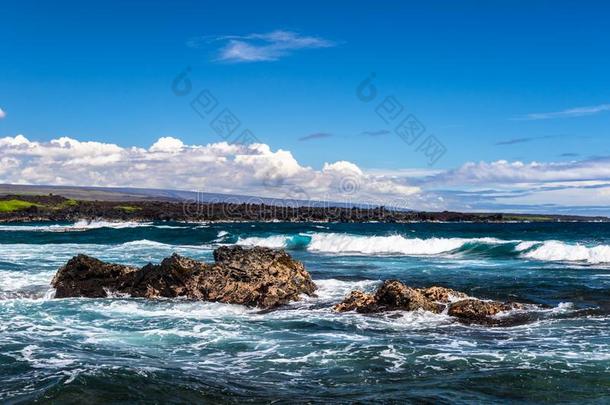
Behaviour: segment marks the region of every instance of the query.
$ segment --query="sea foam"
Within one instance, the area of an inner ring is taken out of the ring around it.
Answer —
[[[555,261],[582,262],[592,264],[610,263],[610,246],[606,245],[599,245],[590,247],[580,244],[569,244],[559,241],[548,241],[542,242],[534,247],[529,247],[530,250],[525,251],[522,256],[527,258],[544,261]]]
[[[265,237],[255,237],[241,238],[236,242],[241,245],[254,246],[261,246],[273,248],[285,248],[299,245],[298,241],[302,241],[308,251],[341,254],[365,254],[369,255],[382,254],[423,255],[435,255],[454,251],[470,243],[496,244],[503,243],[508,243],[512,241],[505,241],[494,238],[407,238],[401,235],[373,236],[333,233],[311,233],[313,234],[287,235],[276,235]]]

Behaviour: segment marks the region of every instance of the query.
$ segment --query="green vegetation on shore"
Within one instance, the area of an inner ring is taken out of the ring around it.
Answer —
[[[553,222],[557,219],[549,216],[527,215],[517,215],[503,214],[503,220],[507,221],[528,222]]]
[[[38,206],[38,204],[22,200],[12,199],[10,200],[6,200],[0,201],[0,212],[12,212],[20,210],[29,208],[33,206]]]
[[[123,220],[128,219],[143,221],[185,221],[189,222],[210,221],[237,221],[334,222],[390,222],[394,223],[413,222],[530,222],[597,221],[610,222],[608,217],[590,217],[567,215],[510,213],[468,213],[444,211],[440,212],[393,210],[382,207],[336,207],[331,205],[325,206],[293,206],[221,202],[217,203],[200,203],[195,208],[181,200],[147,200],[143,201],[125,200],[101,200],[70,198],[50,193],[46,195],[0,194],[0,222],[17,221],[21,222],[50,220],[55,221],[67,221],[85,219]]]
[[[123,205],[121,206],[114,207],[128,213],[132,213],[138,211],[139,211],[143,208],[132,206]]]

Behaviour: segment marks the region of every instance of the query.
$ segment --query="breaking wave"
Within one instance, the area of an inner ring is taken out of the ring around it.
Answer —
[[[72,224],[66,225],[55,224],[49,225],[0,225],[0,231],[21,231],[44,232],[58,232],[83,231],[93,229],[105,228],[120,229],[142,227],[169,227],[166,225],[155,225],[151,222],[131,222],[95,221],[80,220]]]
[[[237,244],[247,246],[261,246],[273,248],[304,249],[313,252],[336,254],[389,255],[405,255],[421,256],[450,254],[473,255],[498,258],[504,257],[511,258],[523,258],[542,261],[554,261],[577,262],[588,264],[610,263],[610,246],[606,245],[588,246],[557,241],[536,241],[506,240],[488,237],[478,238],[408,238],[401,235],[373,236],[333,233],[313,233],[293,235],[273,235],[265,237],[249,237],[237,239]]]
[[[430,238],[426,239],[414,238],[406,238],[400,235],[378,236],[369,236],[333,233],[314,233],[310,234],[288,235],[276,235],[265,237],[251,237],[238,239],[237,244],[249,246],[261,246],[273,248],[305,248],[310,251],[325,253],[348,254],[390,254],[413,255],[436,255],[455,251],[469,244],[475,243],[488,245],[493,244],[510,243],[494,238]]]
[[[610,263],[610,246],[606,245],[599,245],[590,247],[580,244],[568,244],[558,241],[545,241],[525,248],[522,256],[527,258],[544,261],[554,261],[577,262],[581,262],[589,264],[595,264]]]

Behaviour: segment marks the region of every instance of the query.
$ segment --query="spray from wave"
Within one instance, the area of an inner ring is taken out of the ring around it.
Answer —
[[[547,241],[539,243],[535,243],[528,247],[522,246],[524,252],[521,256],[532,259],[543,261],[572,262],[580,262],[588,264],[595,264],[610,263],[610,246],[606,245],[601,245],[590,247],[580,244],[568,244],[558,241]]]
[[[237,244],[249,246],[261,246],[273,248],[305,248],[309,251],[325,253],[346,254],[364,254],[368,255],[379,254],[427,255],[435,255],[454,251],[468,244],[474,243],[489,244],[507,243],[507,241],[491,238],[431,238],[427,239],[413,238],[406,238],[400,235],[378,236],[368,236],[333,233],[314,233],[310,234],[288,235],[276,235],[265,237],[251,237],[238,239]]]
[[[589,264],[610,263],[610,246],[606,245],[590,246],[579,244],[570,244],[558,241],[537,241],[505,240],[487,237],[481,238],[408,238],[401,235],[373,236],[333,233],[313,233],[293,235],[274,235],[263,237],[250,237],[237,239],[237,244],[247,246],[262,246],[271,248],[304,249],[313,252],[337,254],[386,255],[426,256],[431,255],[453,254],[487,256],[497,258],[522,258],[543,261],[554,261],[577,262]]]
[[[66,225],[55,224],[49,225],[0,225],[0,231],[10,231],[53,232],[85,231],[87,230],[104,228],[119,229],[142,227],[150,227],[154,226],[161,227],[169,227],[166,225],[155,225],[150,222],[123,222],[101,221],[94,221],[80,220],[72,224]]]

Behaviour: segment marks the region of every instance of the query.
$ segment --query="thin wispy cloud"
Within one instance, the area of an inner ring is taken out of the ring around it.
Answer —
[[[319,133],[314,133],[303,136],[297,139],[300,141],[305,141],[317,139],[329,138],[333,136],[333,134],[322,132],[317,132]]]
[[[375,137],[389,134],[391,132],[388,130],[378,130],[374,131],[364,131],[360,134],[365,135]]]
[[[524,116],[516,118],[516,120],[543,120],[561,118],[569,118],[587,116],[609,111],[610,111],[610,104],[601,104],[601,105],[581,107],[573,108],[555,112],[538,113],[534,113],[528,114]]]
[[[329,48],[337,45],[336,42],[319,37],[302,35],[296,32],[281,30],[277,30],[266,33],[255,33],[244,35],[234,35],[214,37],[205,37],[195,38],[188,41],[187,45],[191,47],[200,47],[202,43],[221,43],[223,44],[218,51],[216,58],[217,61],[237,63],[250,62],[276,61],[283,57],[287,56],[298,50],[322,48]]]
[[[0,109],[0,119],[2,119],[6,117],[6,115],[5,111],[1,108]]]
[[[531,141],[535,139],[536,138],[527,137],[523,137],[525,138],[516,138],[500,141],[495,143],[495,145],[501,145],[499,146],[507,145],[511,145],[515,144],[526,143]]]
[[[495,145],[500,146],[504,146],[518,144],[526,143],[539,140],[543,140],[564,137],[569,135],[563,134],[557,135],[534,136],[530,137],[521,137],[513,138],[496,142]],[[578,137],[581,138],[583,137]]]

